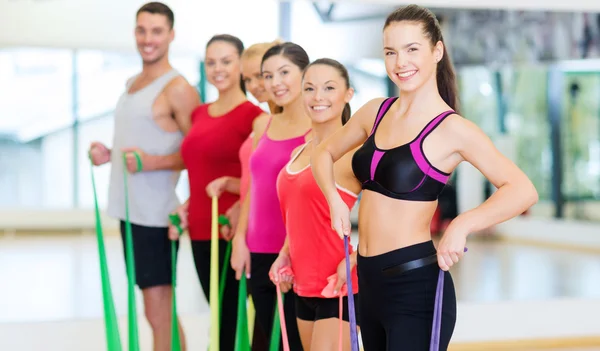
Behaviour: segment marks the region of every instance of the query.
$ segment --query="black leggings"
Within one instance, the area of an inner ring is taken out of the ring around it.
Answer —
[[[359,295],[360,303],[361,329],[364,351],[428,351],[430,345],[436,288],[440,269],[436,262],[397,274],[383,273],[385,269],[397,266],[403,263],[427,257],[436,253],[433,242],[429,241],[368,258],[358,255],[357,265],[360,291]],[[445,271],[441,330],[439,351],[446,351],[455,327],[456,315],[456,300],[453,282],[450,274]]]
[[[236,332],[239,283],[235,278],[235,272],[228,261],[226,265],[227,269],[225,288],[223,298],[222,314],[220,330],[220,351],[233,351]],[[195,266],[205,297],[209,302],[210,290],[210,241],[192,241],[192,250]],[[267,351],[268,341],[261,336],[265,333],[259,331],[255,322],[252,351]],[[224,258],[227,246],[227,242],[223,240],[219,240],[219,280],[223,265]]]
[[[277,305],[276,287],[269,277],[269,271],[278,254],[273,254],[251,253],[251,278],[249,282],[252,292],[252,297],[255,307],[256,323],[260,325],[259,329],[266,334],[262,336],[270,340],[272,329],[275,309]],[[290,349],[290,351],[301,351],[303,350],[297,325],[295,306],[296,294],[291,290],[284,295],[284,310],[286,326]],[[283,344],[280,336],[280,350],[283,350]]]

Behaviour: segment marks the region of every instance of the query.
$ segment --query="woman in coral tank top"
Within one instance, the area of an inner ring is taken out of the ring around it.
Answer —
[[[296,150],[291,160],[278,176],[277,189],[287,234],[286,241],[271,269],[272,280],[275,284],[292,282],[296,295],[296,317],[304,350],[338,350],[339,306],[339,295],[343,295],[343,350],[350,350],[350,330],[347,292],[342,290],[346,277],[344,244],[332,228],[328,204],[311,172],[310,157],[317,146],[345,124],[350,117],[349,102],[353,95],[347,70],[337,61],[329,59],[319,59],[311,64],[305,71],[303,83],[304,104],[312,120],[313,138]],[[348,207],[353,208],[362,185],[356,180],[351,167],[352,152],[345,154],[334,166],[334,175],[337,191]],[[353,292],[358,293],[358,280],[356,270],[356,252],[350,255]],[[281,268],[291,266],[294,275],[279,274]],[[330,278],[334,287],[328,294],[323,294]]]

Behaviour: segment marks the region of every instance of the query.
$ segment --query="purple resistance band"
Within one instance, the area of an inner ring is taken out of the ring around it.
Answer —
[[[352,277],[350,267],[349,250],[349,246],[350,236],[345,236],[344,241],[346,264],[346,280],[348,295],[348,304],[350,323],[351,349],[353,351],[359,351],[356,318],[355,310],[354,297],[352,285]]]
[[[344,239],[346,266],[346,279],[348,294],[348,299],[350,323],[351,347],[351,351],[359,351],[355,309],[350,266],[349,253],[349,246],[350,236],[346,236]],[[433,323],[432,330],[432,335],[430,345],[430,351],[439,351],[441,328],[442,306],[443,299],[444,279],[445,273],[440,268],[439,272],[435,298]],[[469,251],[465,247],[464,252]]]
[[[441,332],[442,306],[443,299],[444,281],[445,272],[440,268],[439,272],[437,285],[435,298],[434,313],[432,331],[432,335],[430,345],[430,351],[439,351],[440,338]],[[466,252],[469,250],[465,247],[464,252]]]
[[[444,271],[440,268],[439,272],[437,285],[435,298],[434,313],[433,320],[432,333],[430,345],[430,351],[439,351],[439,347],[441,330],[441,318],[443,297],[444,275]]]

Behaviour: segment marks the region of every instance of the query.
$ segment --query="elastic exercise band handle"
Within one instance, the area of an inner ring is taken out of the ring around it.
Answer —
[[[181,227],[181,219],[178,214],[170,214],[169,217],[171,224],[176,227],[180,235],[183,233],[183,229]],[[226,226],[231,226],[230,223],[229,219],[224,215],[220,215],[218,219],[218,221],[219,225]]]
[[[218,221],[219,225],[223,226],[227,226],[231,227],[230,221],[229,221],[228,217],[224,215],[220,215],[218,219]]]
[[[128,152],[123,154],[123,157],[126,165],[127,155],[128,153],[134,155],[134,156],[136,159],[137,167],[136,172],[140,172],[143,170],[143,166],[140,154],[136,151],[131,151],[133,152]]]
[[[183,231],[183,230],[181,227],[181,219],[178,214],[170,214],[169,217],[170,221],[173,226],[175,226],[178,231],[179,235],[182,235]]]

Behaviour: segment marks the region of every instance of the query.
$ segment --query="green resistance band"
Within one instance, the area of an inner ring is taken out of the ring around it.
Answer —
[[[105,328],[107,351],[122,351],[122,346],[115,309],[113,296],[111,287],[109,271],[107,265],[106,252],[103,237],[103,232],[97,196],[93,165],[91,162],[91,155],[89,155],[91,168],[91,177],[95,209],[95,221],[98,250],[100,265],[101,280],[104,311]]]
[[[126,234],[126,253],[128,284],[128,314],[129,342],[129,351],[139,351],[139,338],[137,318],[137,313],[135,293],[135,268],[133,244],[131,224],[129,217],[129,199],[128,184],[127,155],[125,152],[123,155],[124,168],[123,170],[124,180],[125,208],[126,224],[125,222]],[[135,156],[137,163],[137,171],[139,172],[143,169],[140,155],[136,152],[130,152]]]
[[[176,293],[176,276],[177,264],[176,243],[173,239],[171,242],[172,276],[172,308],[171,331],[171,351],[180,351],[181,349],[180,337],[179,333],[177,312]],[[179,216],[175,214],[169,215],[170,221],[177,229],[180,237],[184,231],[181,227],[181,221]]]
[[[251,351],[251,346],[249,334],[248,320],[247,307],[247,281],[246,274],[247,273],[243,272],[240,282],[239,287],[238,299],[237,320],[236,333],[235,340],[234,351]]]
[[[98,245],[102,286],[105,322],[107,349],[110,351],[121,351],[122,347],[112,292],[108,268],[100,214],[98,203],[96,186],[93,165],[91,161],[91,155],[87,155],[90,159],[91,169],[92,186],[94,195],[96,230]],[[126,264],[128,280],[128,307],[129,351],[139,351],[139,336],[137,326],[137,315],[135,293],[135,268],[131,227],[129,216],[128,187],[127,179],[128,175],[126,167],[126,154],[124,154],[124,186],[126,218]],[[133,152],[137,160],[138,172],[142,169],[141,159],[138,153]]]
[[[226,276],[228,264],[230,260],[232,248],[232,241],[227,242],[226,250],[220,277],[219,295],[220,307],[219,315],[220,317],[220,322],[222,319],[222,311],[223,299],[226,281]],[[218,218],[219,225],[224,226],[231,226],[228,218],[224,215],[220,215]]]
[[[104,310],[107,348],[108,351],[121,351],[122,347],[110,281],[110,277],[107,264],[106,254],[96,188],[93,165],[90,154],[87,155],[90,158],[92,185],[94,197],[95,211],[96,230],[98,245],[102,286]],[[137,314],[135,294],[135,269],[133,245],[131,226],[129,218],[128,183],[128,174],[126,166],[126,154],[124,154],[123,159],[125,167],[123,172],[126,216],[126,238],[125,242],[126,252],[126,265],[128,280],[128,311],[129,351],[139,351],[139,335],[137,325]],[[142,171],[142,164],[140,154],[133,152],[137,162],[138,171]]]
[[[281,335],[281,330],[279,310],[278,305],[276,299],[274,308],[275,307],[272,331],[270,340],[269,351],[279,351],[280,347]],[[284,301],[284,296],[282,296],[282,301]]]

